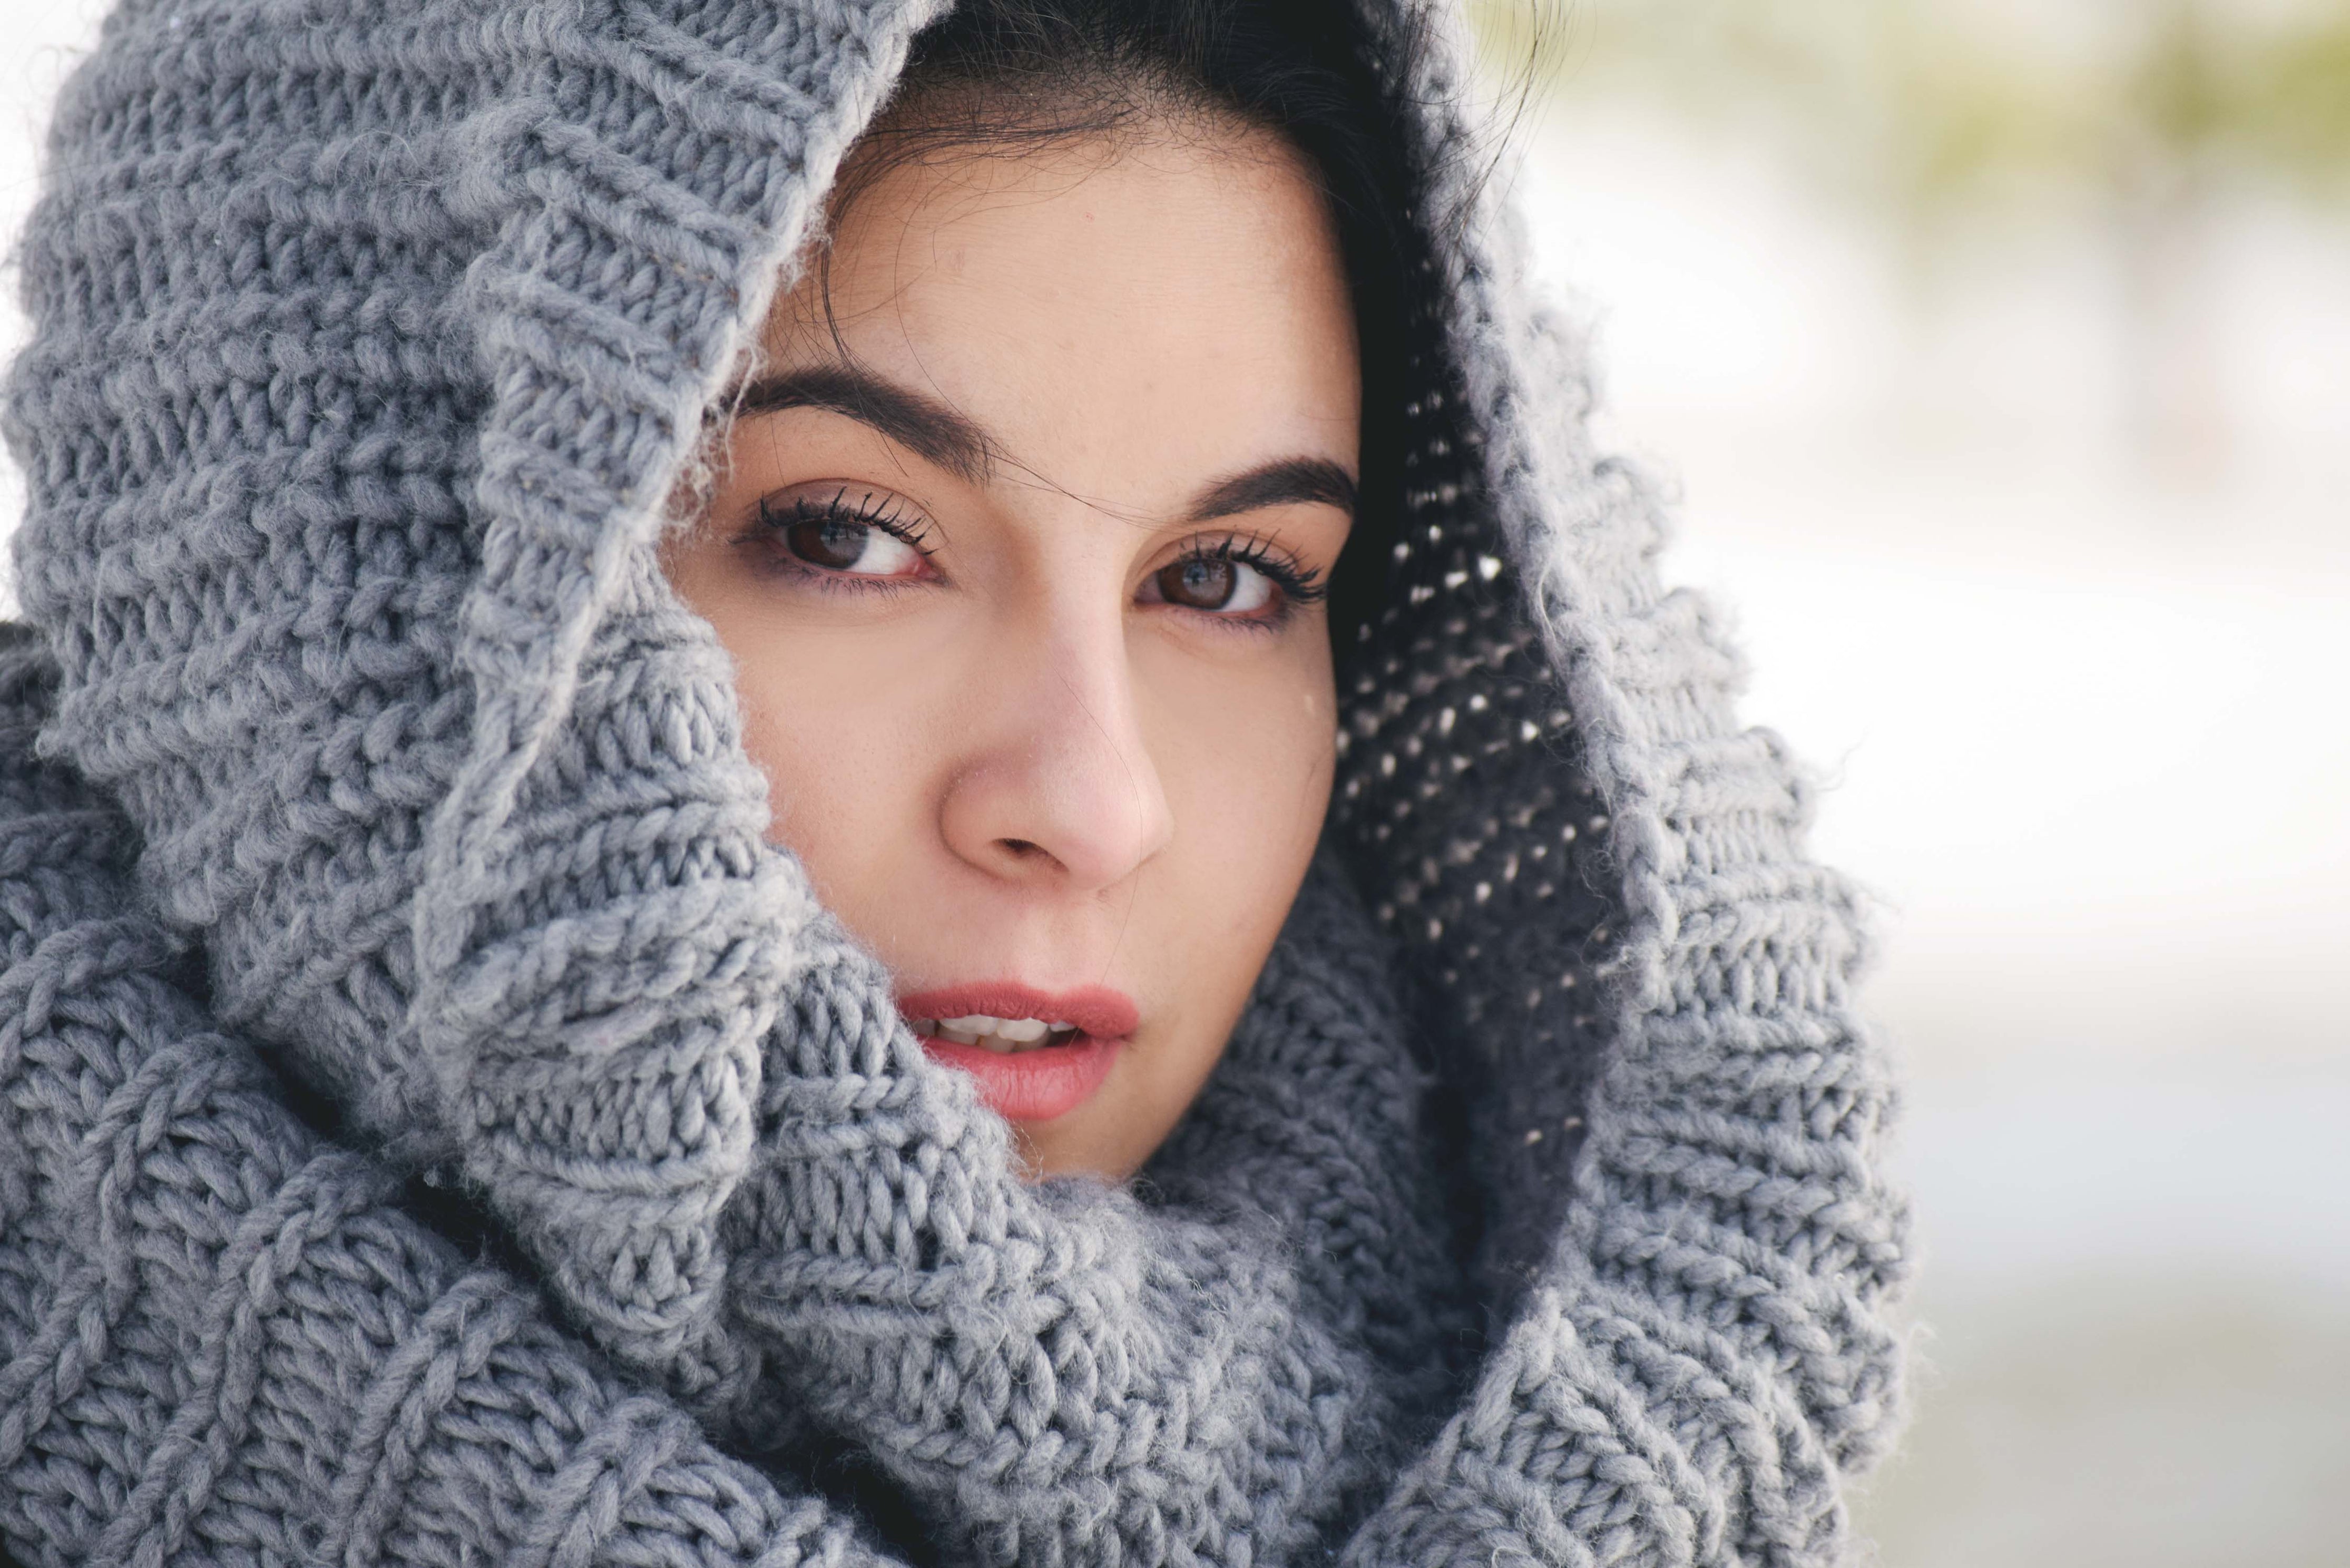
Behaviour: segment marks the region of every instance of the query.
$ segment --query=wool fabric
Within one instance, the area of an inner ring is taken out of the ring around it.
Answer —
[[[1701,602],[1658,583],[1661,510],[1638,472],[1593,447],[1586,346],[1534,304],[1466,114],[1455,21],[1403,0],[1364,0],[1349,14],[1391,104],[1419,236],[1404,525],[1385,607],[1345,663],[1340,763],[1326,839],[1232,1041],[1200,1101],[1134,1184],[1019,1180],[1008,1129],[899,1020],[888,974],[821,907],[769,826],[721,649],[667,588],[653,555],[670,502],[851,143],[884,101],[932,0],[125,0],[64,93],[21,265],[33,336],[9,377],[6,431],[31,493],[15,552],[24,618],[0,655],[0,1542],[25,1563],[1022,1564],[1833,1564],[1849,1546],[1843,1490],[1895,1430],[1906,1213],[1877,1168],[1896,1094],[1850,992],[1866,946],[1853,893],[1802,853],[1807,790],[1777,738],[1735,722],[1736,660]]]

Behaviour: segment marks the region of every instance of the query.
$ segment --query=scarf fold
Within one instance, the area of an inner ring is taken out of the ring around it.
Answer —
[[[1846,1551],[1842,1485],[1891,1439],[1899,1359],[1883,1313],[1905,1270],[1906,1214],[1876,1164],[1894,1092],[1852,1003],[1862,929],[1851,892],[1801,853],[1807,792],[1776,738],[1735,722],[1736,659],[1700,602],[1657,583],[1659,510],[1640,474],[1591,447],[1586,348],[1528,302],[1506,213],[1490,212],[1451,34],[1399,0],[1364,0],[1357,24],[1392,89],[1428,259],[1415,311],[1405,520],[1384,612],[1347,665],[1339,774],[1326,843],[1222,1064],[1133,1192],[1015,1178],[1007,1129],[899,1023],[887,975],[837,928],[767,826],[721,649],[668,591],[652,554],[663,502],[928,3],[742,0],[197,0],[123,6],[61,102],[50,183],[23,247],[33,339],[10,375],[7,429],[33,495],[16,553],[26,620],[0,680],[0,1540],[26,1563],[297,1561],[1200,1563],[1828,1564]],[[416,1219],[419,1179],[477,1201],[510,1250],[469,1264]],[[873,1489],[834,1483],[849,1464],[911,1520],[885,1548]]]
[[[1422,1076],[1410,1064],[1378,938],[1333,866],[1309,878],[1210,1089],[1144,1176],[1150,1203],[1086,1180],[1016,1183],[1006,1124],[980,1107],[969,1080],[931,1067],[899,1019],[883,971],[846,947],[817,961],[769,1056],[762,1166],[748,1184],[731,1240],[734,1303],[795,1409],[875,1456],[943,1537],[970,1532],[980,1562],[1291,1561],[1358,1516],[1454,1376],[1470,1338],[1464,1293],[1438,1210],[1443,1191],[1418,1124]]]
[[[0,662],[0,1541],[24,1563],[378,1563],[878,1564],[848,1521],[814,1497],[786,1497],[753,1467],[721,1455],[673,1404],[628,1388],[580,1345],[549,1324],[529,1285],[464,1260],[391,1201],[396,1184],[380,1165],[325,1143],[288,1110],[272,1076],[246,1045],[217,1030],[188,991],[184,950],[143,909],[127,877],[137,842],[127,822],[67,769],[34,761],[34,737],[53,706],[54,674],[36,642],[13,628]]]

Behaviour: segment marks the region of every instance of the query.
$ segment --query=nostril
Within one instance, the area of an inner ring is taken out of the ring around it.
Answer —
[[[1005,838],[999,841],[1017,857],[1024,858],[1039,852],[1039,846],[1030,841],[1015,838]]]

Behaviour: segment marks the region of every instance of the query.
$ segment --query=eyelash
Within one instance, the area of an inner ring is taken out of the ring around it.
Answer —
[[[744,543],[775,544],[782,568],[828,591],[859,593],[899,591],[912,584],[907,580],[863,576],[825,569],[798,557],[783,540],[788,529],[809,523],[836,523],[870,527],[899,540],[928,561],[937,547],[930,542],[934,525],[916,513],[910,522],[904,498],[892,495],[886,505],[873,506],[875,491],[866,490],[859,504],[844,504],[851,486],[841,485],[823,501],[802,494],[783,504],[771,496],[762,496],[757,503],[755,528],[746,535]]]
[[[1253,568],[1271,581],[1282,598],[1273,614],[1247,618],[1194,610],[1195,615],[1242,630],[1278,628],[1297,609],[1326,598],[1328,590],[1320,568],[1307,566],[1261,537],[1232,532],[1212,545],[1197,540],[1168,565],[1171,566],[1195,562],[1226,562]],[[787,529],[808,523],[840,523],[872,527],[897,538],[927,560],[936,554],[928,518],[908,523],[903,498],[892,496],[887,506],[872,507],[872,490],[858,505],[844,504],[850,487],[840,486],[826,500],[798,495],[786,506],[767,496],[757,501],[756,528],[746,541],[779,541]],[[910,585],[902,579],[866,577],[824,569],[800,559],[784,545],[783,563],[794,575],[815,582],[827,591],[859,593],[899,591]]]
[[[1251,618],[1221,615],[1210,610],[1191,613],[1240,630],[1274,629],[1285,623],[1297,609],[1326,598],[1328,590],[1320,568],[1307,566],[1262,537],[1233,533],[1211,545],[1197,540],[1169,564],[1171,567],[1192,562],[1227,562],[1251,567],[1270,580],[1280,594],[1280,604],[1270,614]]]

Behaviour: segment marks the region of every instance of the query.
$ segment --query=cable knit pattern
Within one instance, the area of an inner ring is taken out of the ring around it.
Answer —
[[[899,1023],[887,975],[825,913],[768,826],[720,649],[656,569],[662,509],[851,144],[935,0],[129,0],[64,95],[23,268],[34,337],[10,374],[6,427],[33,499],[16,552],[26,621],[0,660],[0,1542],[26,1563],[722,1563],[1827,1564],[1846,1553],[1842,1483],[1890,1441],[1899,1356],[1881,1314],[1904,1272],[1906,1218],[1876,1167],[1893,1094],[1848,991],[1864,950],[1852,895],[1800,852],[1808,799],[1776,738],[1735,724],[1737,663],[1699,601],[1658,584],[1659,508],[1638,473],[1590,447],[1585,348],[1532,305],[1461,112],[1458,38],[1393,0],[1361,0],[1357,24],[1392,94],[1422,240],[1403,530],[1386,610],[1345,663],[1341,763],[1327,841],[1215,1078],[1132,1190],[1014,1178],[1007,1129]],[[435,1190],[478,1205],[500,1247],[473,1264],[420,1221]]]
[[[31,762],[33,733],[48,709],[47,659],[20,634],[0,656],[0,1139],[11,1152],[0,1256],[0,1525],[8,1549],[30,1563],[583,1563],[608,1559],[710,1565],[875,1563],[840,1515],[721,1455],[673,1406],[625,1389],[544,1322],[525,1287],[474,1267],[397,1208],[382,1167],[317,1141],[282,1105],[253,1053],[214,1030],[175,978],[182,953],[130,895],[125,877],[136,839],[120,815],[64,770]]]

